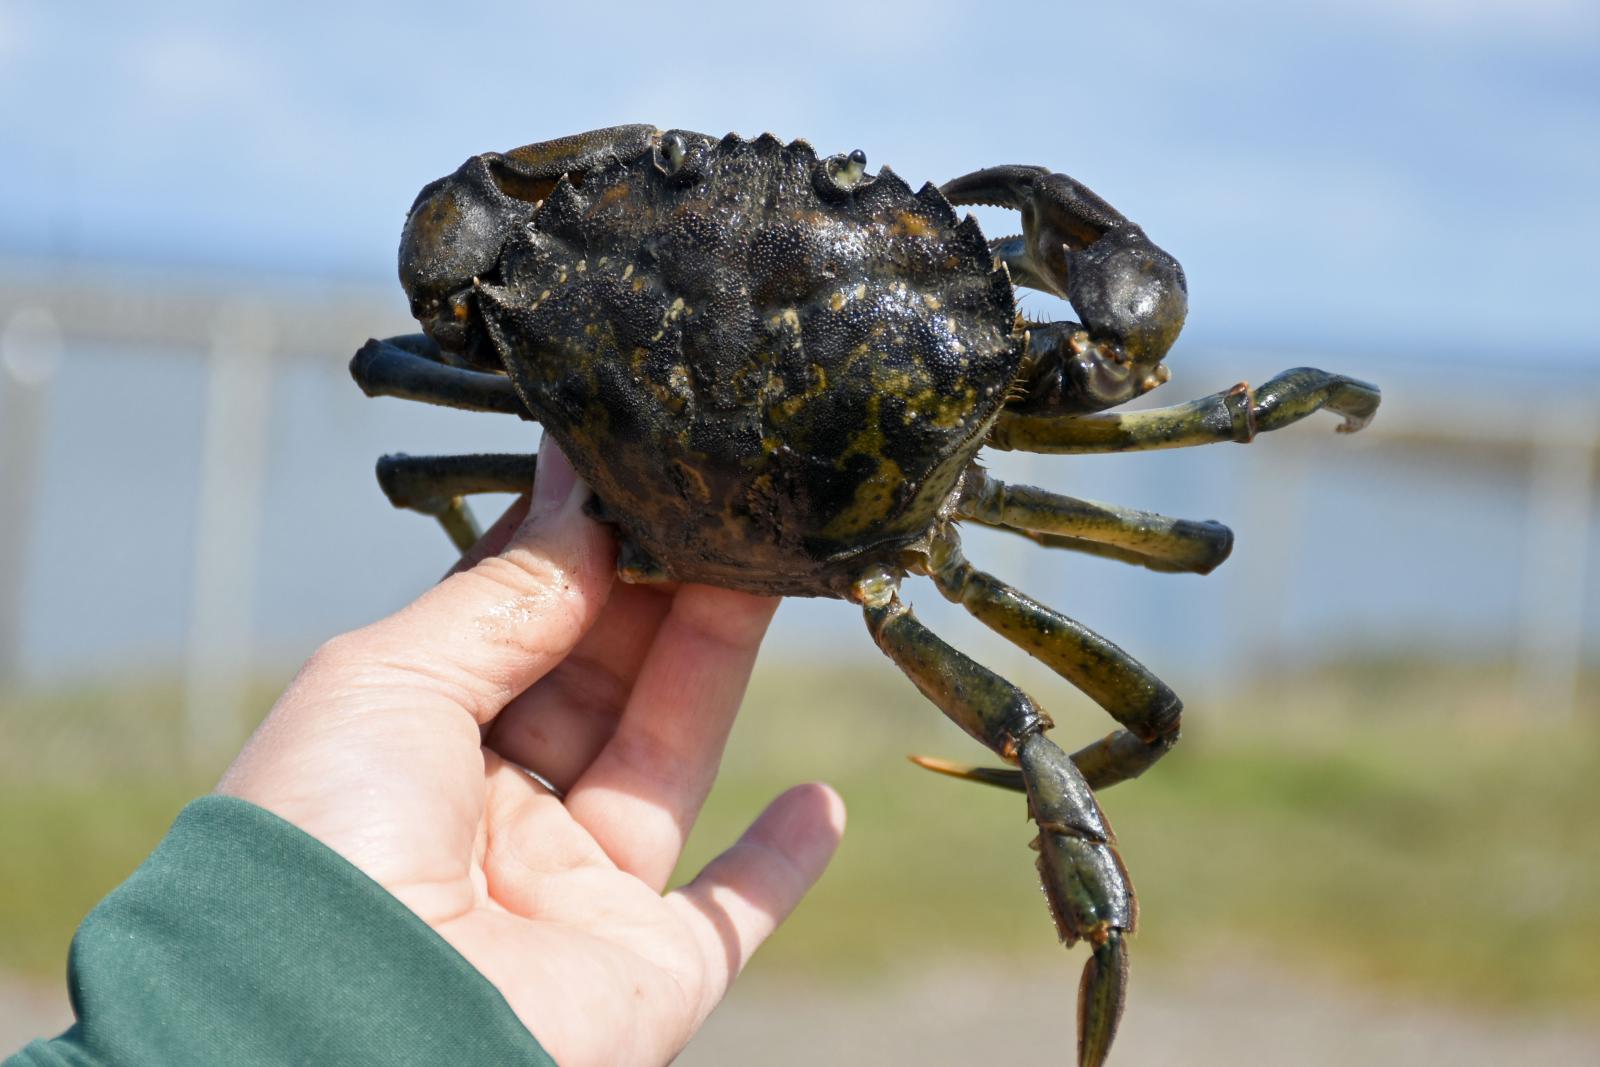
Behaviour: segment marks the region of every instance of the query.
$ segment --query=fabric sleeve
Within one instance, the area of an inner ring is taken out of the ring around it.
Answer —
[[[555,1066],[493,985],[402,903],[333,851],[281,818],[237,798],[210,796],[189,803],[152,855],[90,913],[76,933],[69,956],[69,984],[76,1023],[57,1039],[32,1042],[0,1067],[105,1065],[462,1064]]]

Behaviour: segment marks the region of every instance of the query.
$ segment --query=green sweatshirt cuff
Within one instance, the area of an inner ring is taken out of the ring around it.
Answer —
[[[33,1042],[0,1067],[106,1065],[432,1064],[445,1063],[555,1066],[493,985],[409,909],[339,855],[299,829],[257,806],[234,798],[209,796],[188,804],[152,856],[88,915],[75,936],[69,959],[69,985],[77,1023],[55,1040]]]

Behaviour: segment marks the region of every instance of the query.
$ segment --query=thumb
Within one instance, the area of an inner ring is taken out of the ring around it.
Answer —
[[[787,918],[820,877],[839,846],[845,827],[845,806],[839,795],[826,784],[814,783],[792,787],[773,801],[735,844],[711,861],[692,882],[668,896],[669,903],[683,910],[689,927],[699,943],[708,969],[702,989],[699,1021],[707,1017],[758,947]]]
[[[614,580],[614,545],[606,531],[583,512],[588,492],[553,439],[547,435],[542,443],[529,513],[500,552],[446,578],[404,609],[349,636],[347,651],[359,658],[374,658],[405,669],[412,678],[444,692],[482,724],[488,722],[512,699],[562,661],[597,618]]]

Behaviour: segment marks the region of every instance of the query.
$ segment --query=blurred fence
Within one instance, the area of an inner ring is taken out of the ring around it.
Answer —
[[[377,415],[344,378],[344,359],[366,336],[409,329],[398,291],[312,281],[240,285],[213,278],[62,272],[60,267],[0,263],[0,685],[82,672],[125,638],[134,659],[182,661],[189,742],[200,749],[240,702],[251,669],[273,654],[295,653],[309,627],[325,633],[386,604],[372,593],[386,568],[437,568],[437,551],[418,567],[400,562],[432,532],[384,515],[363,454],[443,440],[456,449],[495,447],[476,423],[428,424],[418,411]],[[1553,401],[1484,375],[1442,374],[1434,364],[1336,354],[1292,359],[1379,380],[1387,396],[1376,423],[1356,439],[1332,439],[1324,416],[1205,465],[1171,459],[1158,477],[1146,457],[1118,457],[1098,475],[1074,466],[1070,485],[1046,457],[998,456],[994,465],[1007,476],[1147,507],[1173,498],[1206,509],[1225,490],[1228,521],[1258,535],[1226,584],[1178,611],[1145,607],[1121,623],[1154,641],[1207,631],[1228,635],[1226,641],[1187,640],[1191,648],[1233,647],[1228,656],[1198,655],[1189,673],[1227,672],[1241,656],[1274,656],[1371,637],[1395,646],[1452,646],[1513,661],[1523,702],[1561,714],[1574,708],[1584,658],[1595,643],[1595,470],[1600,441],[1600,388],[1578,376]],[[1291,362],[1274,353],[1186,352],[1178,388],[1202,393],[1247,375],[1256,382]],[[983,542],[1037,588],[1070,580],[1079,598],[1099,588],[1113,618],[1128,594],[1006,543]],[[1297,601],[1345,604],[1342,614],[1307,620]],[[262,570],[266,551],[288,552],[294,569]],[[345,501],[360,501],[360,522],[339,511]],[[159,584],[117,597],[160,570]],[[1144,500],[1126,500],[1128,486],[1143,486]],[[492,431],[509,442],[517,427]]]

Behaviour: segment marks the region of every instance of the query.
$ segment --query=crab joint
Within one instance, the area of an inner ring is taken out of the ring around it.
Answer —
[[[1231,420],[1234,441],[1238,443],[1250,443],[1255,437],[1257,432],[1254,395],[1247,382],[1239,382],[1224,394],[1224,402]]]

